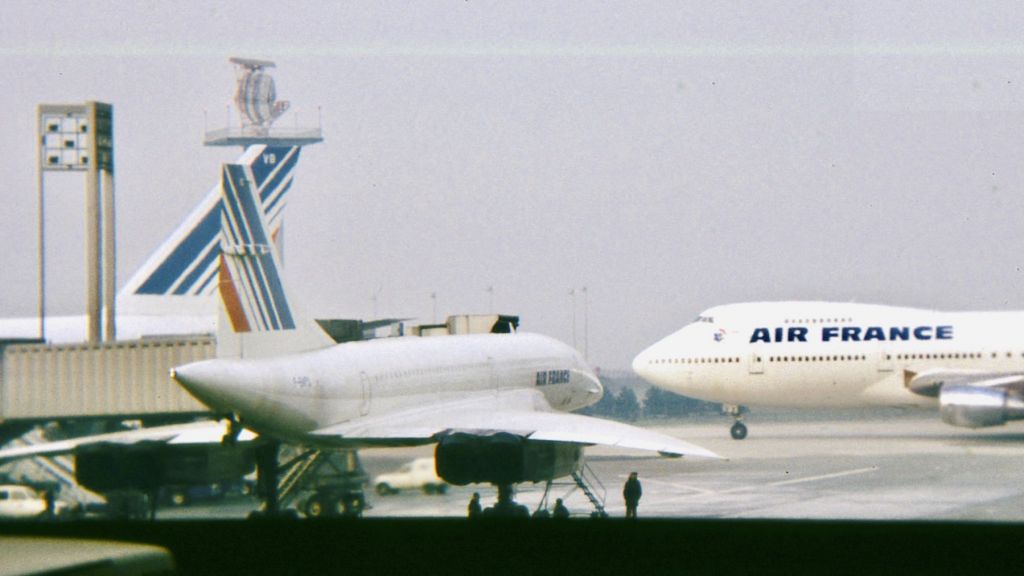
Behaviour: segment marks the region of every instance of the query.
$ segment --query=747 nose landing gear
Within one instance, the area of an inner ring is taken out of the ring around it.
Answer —
[[[745,439],[748,433],[747,428],[741,421],[736,421],[730,429],[730,433],[732,438],[736,440],[740,440]]]
[[[748,411],[745,407],[736,405],[722,404],[722,411],[732,416],[736,420],[730,430],[730,434],[733,439],[738,440],[746,439],[748,432],[746,425],[742,423],[742,415]]]

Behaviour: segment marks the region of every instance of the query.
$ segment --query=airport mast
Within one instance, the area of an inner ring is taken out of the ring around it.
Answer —
[[[277,66],[273,61],[233,57],[228,60],[235,66],[237,82],[234,102],[242,124],[237,128],[230,126],[230,114],[228,118],[229,125],[224,128],[207,132],[204,141],[206,146],[240,146],[244,149],[250,146],[261,145],[280,147],[300,147],[323,142],[321,125],[314,128],[296,126],[292,128],[273,127],[273,123],[290,108],[290,101],[277,100],[276,84],[267,70]],[[276,238],[280,259],[284,262],[284,225],[283,219]]]
[[[38,201],[39,205],[39,307],[40,339],[45,341],[45,173],[52,171],[75,171],[86,172],[86,274],[87,340],[91,343],[99,343],[101,330],[101,308],[105,317],[104,341],[116,340],[115,312],[116,290],[115,262],[116,258],[114,203],[112,105],[91,101],[83,104],[59,105],[43,104],[38,107],[39,155]]]

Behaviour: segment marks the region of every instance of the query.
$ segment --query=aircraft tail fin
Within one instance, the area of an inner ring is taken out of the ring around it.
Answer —
[[[117,305],[119,313],[146,315],[176,314],[214,314],[217,306],[216,294],[220,248],[220,207],[222,202],[221,183],[218,182],[177,228],[131,277],[119,293]],[[266,214],[271,237],[276,237],[281,227],[286,197],[292,185],[294,168],[297,164],[301,148],[297,146],[254,145],[249,147],[236,162],[251,169],[262,209]]]
[[[279,258],[271,237],[263,207],[257,199],[257,190],[251,168],[241,164],[224,164],[222,174],[222,198],[219,271],[218,284],[222,305],[222,312],[218,326],[218,357],[254,357],[283,354],[326,347],[333,342],[315,322],[299,317],[286,295]]]

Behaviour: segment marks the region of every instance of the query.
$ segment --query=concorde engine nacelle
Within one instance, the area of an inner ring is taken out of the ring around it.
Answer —
[[[76,463],[76,479],[79,484],[93,491],[104,493],[115,490],[131,490],[150,491],[162,486],[183,485],[206,485],[237,480],[255,469],[255,459],[250,446],[228,447],[220,445],[186,444],[174,445],[158,442],[135,444],[100,443],[82,446],[75,451]]]
[[[568,475],[580,468],[582,459],[582,446],[557,442],[531,441],[523,437],[508,433],[498,433],[484,437],[470,434],[454,433],[445,437],[438,443],[435,454],[436,471],[439,477],[451,484],[460,486],[472,483],[487,483],[503,485],[525,482],[539,482]]]
[[[1024,419],[1024,399],[1017,393],[1005,389],[953,385],[955,386],[943,386],[939,394],[940,412],[943,421],[954,426],[974,428],[1001,425],[1012,420]]]

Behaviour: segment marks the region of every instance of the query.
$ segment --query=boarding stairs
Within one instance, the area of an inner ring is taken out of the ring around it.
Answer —
[[[609,516],[605,510],[604,505],[606,497],[606,488],[588,464],[585,461],[582,466],[571,474],[576,485],[592,504],[595,510],[592,514],[592,517],[599,517],[603,518]]]
[[[334,507],[331,513],[358,514],[367,507],[362,492],[367,477],[355,450],[330,450],[306,449],[281,466],[283,474],[278,484],[278,505],[283,509],[288,507],[293,503],[298,502],[298,508],[310,514],[309,507],[310,499],[301,500],[299,496],[313,494],[310,498]],[[337,508],[339,504],[345,508],[343,512]]]
[[[301,481],[310,470],[314,468],[318,461],[325,456],[321,450],[310,449],[301,453],[282,466],[284,472],[278,484],[278,493],[279,505],[283,508],[287,507],[295,498],[298,494]]]

